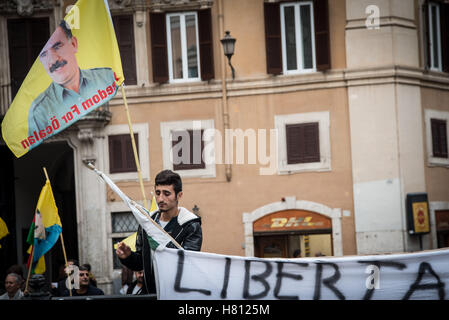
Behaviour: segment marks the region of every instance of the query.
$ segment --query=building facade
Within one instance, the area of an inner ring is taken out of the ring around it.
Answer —
[[[244,256],[279,257],[370,254],[415,251],[448,246],[449,214],[448,128],[449,114],[449,5],[447,1],[403,0],[315,0],[311,1],[245,0],[109,0],[125,73],[125,93],[137,146],[146,198],[150,200],[155,175],[164,168],[177,171],[183,177],[184,193],[181,205],[200,215],[203,223],[203,251]],[[2,258],[10,264],[26,262],[24,234],[28,232],[40,188],[44,180],[41,167],[48,168],[59,207],[68,254],[92,265],[100,285],[109,293],[114,292],[113,280],[118,277],[120,266],[113,253],[113,244],[134,232],[137,226],[125,205],[84,165],[90,162],[107,174],[133,199],[143,202],[132,150],[123,95],[119,92],[112,101],[22,158],[16,160],[2,144],[2,199],[0,215],[14,231],[4,240]],[[2,116],[41,48],[74,1],[8,1],[0,5],[0,79],[2,87]],[[407,223],[407,195],[427,194],[431,232],[420,236],[410,234]],[[234,78],[220,42],[226,31],[237,40],[230,62],[235,70]],[[53,277],[63,254],[56,247],[49,258]]]

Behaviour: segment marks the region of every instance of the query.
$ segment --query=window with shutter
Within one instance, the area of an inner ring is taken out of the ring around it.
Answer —
[[[431,119],[432,146],[433,153],[433,157],[442,158],[448,158],[448,152],[447,129],[447,125],[446,120],[436,119]]]
[[[320,112],[316,112],[280,115],[275,115],[275,127],[278,133],[278,174],[288,174],[296,172],[319,171],[327,171],[331,170],[330,124],[330,114],[327,110]]]
[[[267,73],[277,75],[282,73],[282,55],[281,32],[280,11],[280,7],[279,3],[269,3],[265,2],[264,5],[265,32],[266,46]]]
[[[212,32],[212,28],[211,9],[207,9],[198,11],[198,27],[199,37],[200,55],[200,59],[201,79],[204,81],[210,80],[215,77],[214,70],[213,49]]]
[[[449,167],[448,140],[448,134],[449,112],[445,111],[429,109],[424,109],[426,148],[428,167],[438,166]]]
[[[445,3],[440,4],[440,13],[441,45],[442,67],[443,72],[449,72],[449,3],[445,2]]]
[[[150,13],[150,25],[151,31],[153,75],[154,82],[162,83],[169,82],[183,82],[203,80],[206,81],[215,78],[214,69],[212,31],[211,9],[206,9],[197,11],[170,13]],[[161,30],[167,30],[162,33]]]
[[[424,9],[424,17],[427,51],[427,65],[431,70],[449,72],[449,3],[429,1],[425,3],[423,7]]]
[[[330,69],[330,53],[329,30],[328,0],[315,0],[311,1],[303,1],[276,3],[264,3],[264,9],[267,63],[267,72],[270,74],[294,74],[313,71]]]
[[[176,131],[172,133],[173,141],[172,139],[173,155],[173,170],[177,171],[182,170],[205,169],[206,167],[202,157],[202,155],[204,148],[203,134],[204,130],[186,130],[182,131]],[[187,152],[184,155],[183,152]]]
[[[283,70],[284,74],[288,74],[315,70],[314,41],[313,6],[312,2],[299,2],[297,3],[291,3],[281,4],[281,17]]]
[[[440,71],[442,70],[441,44],[440,13],[440,7],[438,3],[432,2],[428,4],[428,19],[429,53],[430,69]]]
[[[316,70],[323,71],[331,68],[330,47],[329,22],[329,17],[328,0],[313,0],[314,8],[315,45],[316,51]]]
[[[200,73],[199,52],[197,12],[186,12],[184,13],[171,13],[166,15],[168,63],[169,77],[170,82],[175,82],[196,81],[200,79]]]
[[[48,18],[34,18],[32,19],[9,19],[7,22],[9,49],[9,57],[11,80],[11,90],[12,98],[14,98],[29,70],[47,41],[50,35]]]
[[[133,152],[131,138],[129,134],[122,134],[120,135],[112,135],[108,136],[109,152],[109,169],[110,173],[136,172],[137,170]],[[138,134],[134,134],[134,138],[136,143],[137,152],[139,155],[138,140]]]
[[[133,21],[133,15],[120,15],[113,17],[113,22],[120,53],[122,62],[122,65],[126,83],[128,85],[136,85],[137,83],[136,67],[135,48],[134,32]]]
[[[164,122],[160,122],[162,143],[162,151],[163,165],[164,169],[174,170],[184,178],[209,178],[216,177],[216,172],[215,137],[214,120],[210,119],[204,120],[191,120]]]
[[[320,162],[319,137],[319,123],[303,123],[299,124],[292,124],[286,125],[287,153],[287,163],[291,164],[316,162]]]
[[[150,27],[152,55],[153,82],[162,83],[168,82],[169,78],[168,65],[167,42],[166,34],[165,13],[150,13]]]

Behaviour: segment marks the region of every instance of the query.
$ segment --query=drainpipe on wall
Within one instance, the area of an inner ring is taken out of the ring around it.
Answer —
[[[227,95],[226,67],[225,55],[223,53],[221,56],[221,71],[222,93],[222,113],[224,134],[223,135],[225,150],[225,168],[226,180],[230,183],[232,176],[232,168],[231,164],[233,159],[227,159],[227,150],[229,153],[230,141],[226,137],[226,133],[230,126],[228,106]],[[218,11],[219,31],[219,35],[218,40],[224,33],[224,19],[223,10],[224,0],[218,0]]]

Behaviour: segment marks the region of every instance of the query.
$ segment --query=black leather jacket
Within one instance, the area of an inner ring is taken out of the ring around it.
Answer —
[[[195,215],[183,207],[180,207],[180,212],[177,217],[172,218],[164,228],[185,250],[200,251],[202,243],[202,237],[201,218]],[[146,286],[150,294],[156,293],[156,288],[154,272],[151,260],[151,249],[148,241],[143,239],[147,239],[147,234],[139,225],[136,242],[136,252],[132,252],[130,256],[125,259],[120,259],[121,263],[131,270],[136,271],[144,270],[144,275]],[[155,221],[158,221],[161,212],[157,212],[151,215]],[[166,247],[177,248],[171,241]]]

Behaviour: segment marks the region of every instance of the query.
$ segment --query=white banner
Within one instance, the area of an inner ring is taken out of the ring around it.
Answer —
[[[212,299],[216,300],[225,299],[239,300],[244,299],[281,299],[322,300],[345,299],[349,300],[376,299],[388,300],[415,299],[449,299],[449,249],[425,251],[414,253],[383,255],[286,259],[268,259],[231,256],[166,248],[154,253],[154,264],[156,268],[156,277],[158,288],[158,298],[174,300],[184,299],[195,300]]]

